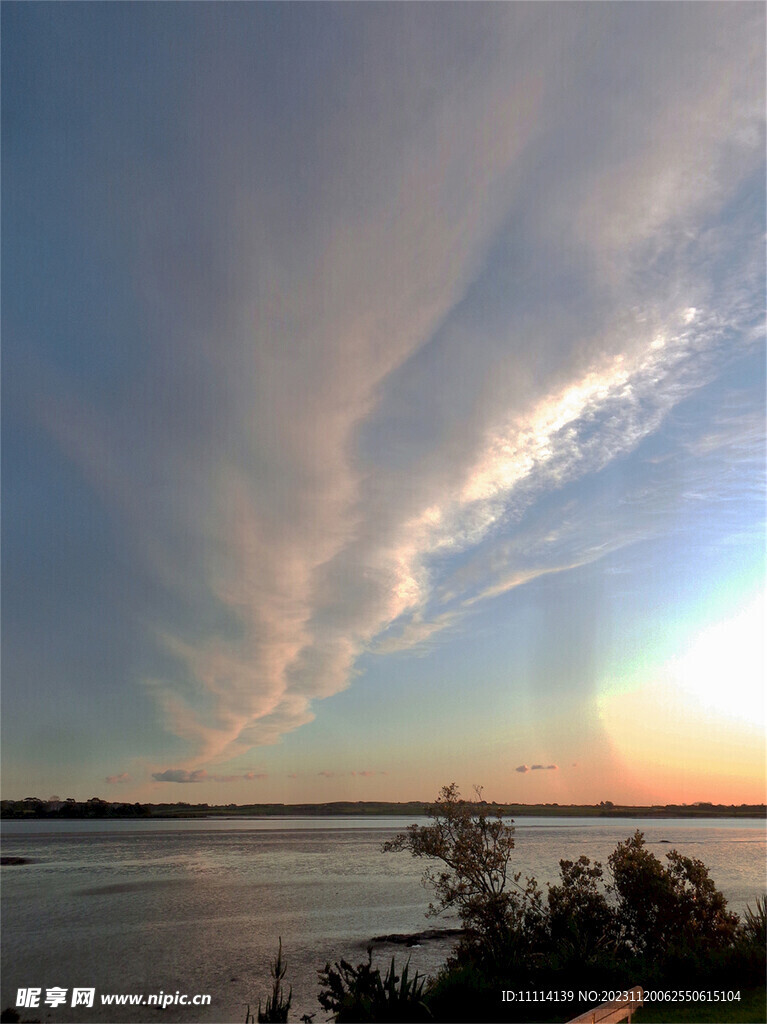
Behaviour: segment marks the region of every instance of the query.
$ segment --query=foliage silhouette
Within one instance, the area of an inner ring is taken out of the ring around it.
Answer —
[[[586,857],[560,861],[560,881],[549,886],[545,903],[534,878],[520,884],[521,875],[512,871],[514,828],[484,802],[463,801],[455,785],[445,786],[431,809],[429,826],[413,825],[384,845],[384,850],[402,850],[437,863],[423,874],[435,894],[428,912],[458,911],[467,934],[423,996],[436,1020],[545,1020],[551,1012],[551,1006],[497,1002],[499,989],[579,991],[628,988],[636,984],[657,988],[758,986],[763,983],[765,963],[765,901],[760,898],[741,924],[701,861],[671,850],[662,862],[650,852],[640,831],[618,845],[608,859],[608,870]],[[558,1006],[563,1021],[583,1011],[583,1005]]]
[[[634,951],[658,958],[671,949],[723,949],[732,944],[737,934],[738,917],[726,909],[726,900],[710,878],[708,868],[699,860],[682,856],[675,849],[667,853],[668,867],[646,849],[643,833],[637,830],[632,837],[619,845],[608,859],[613,878],[611,889],[617,899],[616,912],[628,942]]]
[[[397,974],[393,957],[385,977],[381,978],[380,969],[372,966],[372,947],[368,947],[368,963],[361,963],[356,968],[343,959],[332,966],[327,962],[323,971],[318,972],[322,988],[318,997],[321,1007],[335,1015],[333,1019],[339,1022],[398,1022],[416,1024],[431,1020],[432,1016],[424,1001],[425,978],[416,972],[413,978],[409,978],[409,960],[404,966],[401,976]]]
[[[437,899],[429,904],[428,914],[435,915],[451,910],[457,911],[467,932],[466,944],[476,944],[488,957],[498,959],[516,937],[524,933],[528,940],[543,928],[544,916],[541,893],[534,879],[528,879],[521,885],[521,873],[512,873],[510,863],[515,844],[513,824],[506,823],[499,809],[494,811],[481,799],[474,802],[463,800],[455,783],[443,787],[428,813],[433,822],[427,826],[413,825],[382,845],[385,852],[408,850],[412,856],[441,862],[441,868],[426,867],[423,881],[432,887]]]
[[[280,937],[277,957],[270,966],[270,973],[273,979],[273,987],[272,994],[267,1000],[263,1012],[259,1001],[257,1020],[259,1024],[284,1024],[288,1019],[288,1015],[292,1000],[292,986],[286,1000],[284,997],[282,985],[287,969],[287,964],[283,959],[281,937]]]
[[[745,910],[743,921],[741,925],[741,938],[747,944],[763,951],[767,945],[767,901],[764,896],[756,898],[756,905],[754,911],[748,904]]]

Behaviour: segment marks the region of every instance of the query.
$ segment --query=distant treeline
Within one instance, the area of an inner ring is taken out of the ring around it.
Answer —
[[[0,818],[147,818],[265,817],[276,816],[302,817],[319,816],[394,816],[421,817],[427,814],[431,805],[425,802],[340,801],[316,804],[229,804],[225,805],[193,804],[185,802],[152,804],[109,802],[95,796],[84,803],[72,799],[49,801],[30,797],[17,801],[4,800],[0,805]],[[533,816],[635,818],[701,818],[724,817],[762,818],[767,816],[767,805],[727,805],[708,803],[642,806],[622,805],[604,801],[596,805],[526,804],[485,804],[493,809],[514,818]]]
[[[152,816],[182,817],[193,816],[331,816],[337,815],[360,816],[398,816],[419,817],[427,815],[432,805],[426,802],[413,801],[404,803],[365,801],[338,801],[318,804],[280,804],[216,805],[183,803],[150,805]],[[637,806],[621,805],[606,801],[596,805],[527,804],[500,804],[493,802],[486,805],[511,817],[542,816],[660,818],[669,817],[767,817],[767,805],[717,805],[713,804]]]
[[[4,819],[32,818],[37,819],[128,818],[149,817],[153,814],[149,804],[109,802],[95,797],[83,802],[78,802],[71,798],[63,801],[45,801],[38,798],[29,798],[19,801],[4,800],[0,805],[0,817]]]

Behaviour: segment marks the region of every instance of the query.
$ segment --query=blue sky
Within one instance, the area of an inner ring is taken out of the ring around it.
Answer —
[[[763,800],[764,356],[764,9],[741,3],[696,5],[199,5],[3,5],[4,583],[3,794],[224,802],[430,798],[444,782],[483,783],[490,800]]]

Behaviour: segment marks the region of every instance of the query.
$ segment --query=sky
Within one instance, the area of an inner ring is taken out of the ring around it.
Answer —
[[[3,796],[224,803],[430,799],[449,781],[503,803],[765,801],[764,671],[765,265],[765,12],[762,4],[4,4],[2,8],[3,252]]]

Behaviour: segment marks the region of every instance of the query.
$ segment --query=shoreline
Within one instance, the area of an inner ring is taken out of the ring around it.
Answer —
[[[383,817],[408,819],[428,817],[430,805],[374,805],[333,803],[314,805],[245,805],[241,808],[228,807],[148,805],[139,813],[122,813],[119,805],[107,805],[96,814],[86,811],[41,808],[25,809],[3,807],[0,816],[2,821],[121,820],[147,821],[156,820],[200,821],[205,820],[264,820],[284,818],[308,820],[321,817],[378,819]],[[516,819],[529,818],[594,819],[603,821],[621,819],[667,820],[672,819],[701,820],[767,820],[767,805],[719,805],[704,807],[670,805],[660,806],[617,806],[609,808],[591,805],[490,805],[491,813],[499,813],[505,818]]]
[[[414,801],[399,803],[380,801],[331,801],[321,804],[167,804],[128,804],[94,799],[84,803],[71,801],[72,806],[52,805],[47,801],[26,799],[17,801],[3,800],[0,806],[0,820],[10,821],[103,820],[240,820],[278,818],[353,817],[370,818],[392,817],[411,818],[427,817],[432,804]],[[667,818],[708,819],[724,818],[741,819],[767,819],[767,804],[654,804],[650,805],[612,804],[517,804],[483,803],[484,809],[494,815],[499,813],[506,818],[594,818],[605,820],[620,818],[663,819]]]

